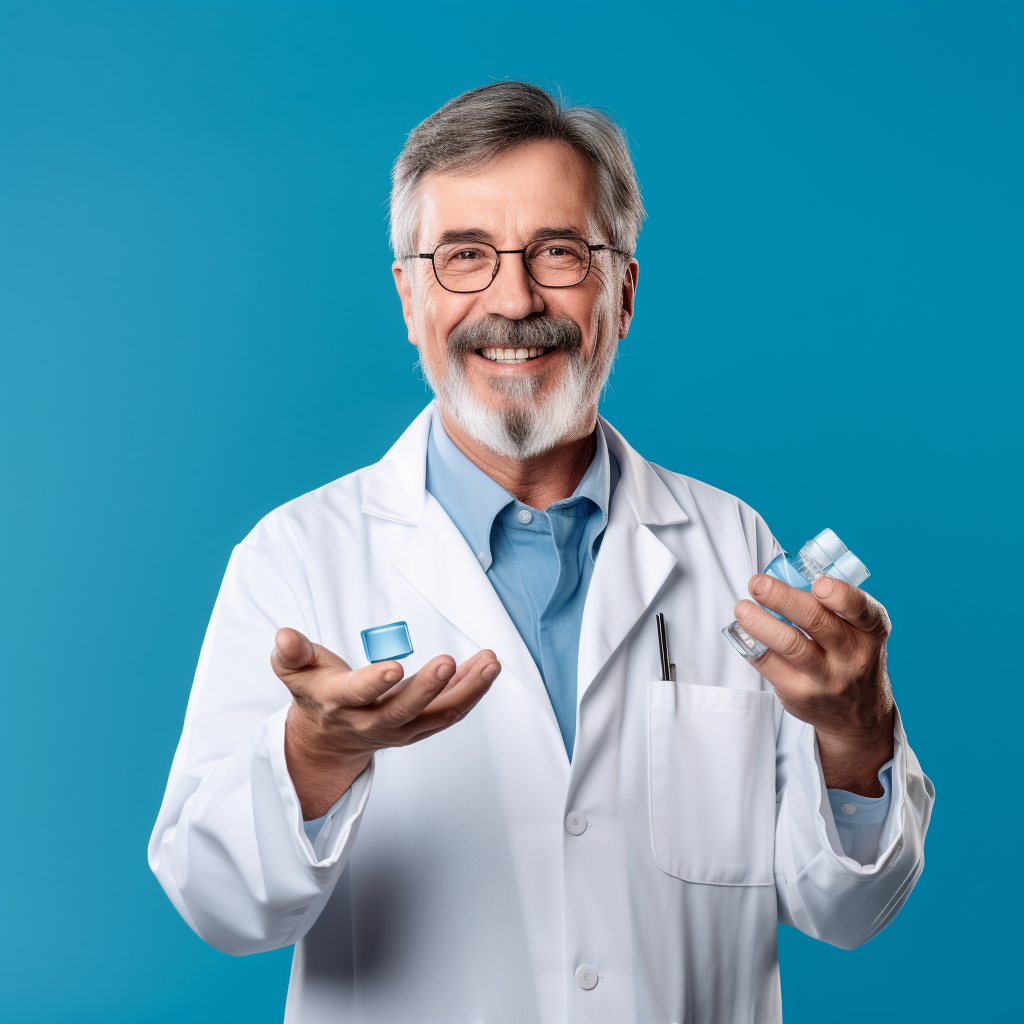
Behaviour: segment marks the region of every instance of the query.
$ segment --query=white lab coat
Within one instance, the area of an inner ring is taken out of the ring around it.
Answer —
[[[290,1022],[461,1022],[764,1023],[782,1019],[775,929],[779,919],[841,948],[857,946],[882,929],[901,908],[923,867],[923,844],[934,793],[897,722],[891,805],[876,865],[861,865],[845,856],[835,831],[812,728],[784,713],[770,685],[731,648],[720,632],[748,581],[779,549],[759,516],[729,494],[647,463],[605,420],[600,423],[622,472],[586,601],[579,647],[577,740],[570,765],[540,673],[470,548],[424,485],[428,414],[424,411],[380,462],[291,502],[267,516],[234,551],[213,612],[149,853],[150,865],[181,915],[204,940],[233,955],[296,945],[285,1019]],[[462,661],[484,646],[495,650],[504,669],[482,702],[457,726],[411,746],[382,752],[353,785],[348,802],[311,847],[282,751],[289,694],[270,669],[275,630],[291,625],[355,665],[363,663],[361,628],[406,619],[417,651],[405,663],[409,673],[440,652]],[[654,618],[666,615],[677,681],[662,681]],[[597,969],[598,985],[585,991],[573,976],[583,963]],[[567,813],[586,816],[585,832],[569,834]]]

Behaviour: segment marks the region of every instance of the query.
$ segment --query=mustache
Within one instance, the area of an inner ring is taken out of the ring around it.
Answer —
[[[496,315],[491,315],[469,324],[461,324],[451,331],[448,337],[448,354],[469,352],[486,347],[520,348],[538,347],[576,351],[582,346],[582,330],[575,321],[567,317],[555,318],[537,314],[532,314],[526,318],[515,320]]]

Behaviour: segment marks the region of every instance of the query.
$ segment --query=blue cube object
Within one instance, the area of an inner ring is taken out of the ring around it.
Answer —
[[[360,634],[367,660],[372,663],[405,658],[414,652],[407,623],[404,620],[363,630]]]

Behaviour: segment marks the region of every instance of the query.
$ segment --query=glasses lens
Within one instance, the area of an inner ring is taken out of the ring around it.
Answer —
[[[483,243],[451,243],[439,247],[434,254],[434,266],[439,282],[447,289],[457,292],[471,292],[486,288],[491,282],[498,257],[495,249]]]
[[[590,263],[590,252],[585,242],[574,238],[562,238],[539,241],[530,246],[525,255],[531,273],[537,282],[544,286],[555,287],[568,287],[580,283],[587,275]]]

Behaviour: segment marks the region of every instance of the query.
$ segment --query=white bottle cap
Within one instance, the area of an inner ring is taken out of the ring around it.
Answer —
[[[812,542],[820,548],[826,556],[825,565],[836,562],[842,555],[848,551],[847,547],[831,529],[826,528],[813,538]]]
[[[834,567],[852,586],[859,586],[869,577],[870,573],[866,566],[852,552],[848,550],[835,559]]]

